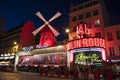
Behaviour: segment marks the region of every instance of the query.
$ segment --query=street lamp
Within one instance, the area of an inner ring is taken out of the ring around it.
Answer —
[[[12,44],[16,45],[18,43],[16,41]]]
[[[71,31],[68,29],[66,29],[66,33],[69,33]]]

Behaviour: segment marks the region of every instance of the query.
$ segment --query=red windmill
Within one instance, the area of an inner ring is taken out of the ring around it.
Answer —
[[[55,37],[56,37],[60,34],[56,29],[49,24],[49,23],[60,16],[62,14],[59,12],[57,12],[50,20],[46,21],[45,19],[39,11],[35,14],[41,19],[41,20],[45,22],[45,24],[44,24],[32,32],[34,36],[40,31],[40,38],[39,45],[44,46],[54,46],[55,44],[55,40],[56,42]]]

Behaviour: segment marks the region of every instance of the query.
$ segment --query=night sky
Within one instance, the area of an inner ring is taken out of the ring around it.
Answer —
[[[5,29],[6,31],[23,23],[28,20],[31,20],[37,28],[38,27],[45,23],[34,14],[38,11],[40,11],[47,21],[48,20],[57,12],[60,11],[62,14],[63,15],[59,17],[50,23],[53,26],[57,27],[61,30],[63,31],[68,25],[68,15],[69,11],[70,3],[76,3],[78,2],[76,1],[81,2],[86,0],[63,0],[65,1],[61,0],[0,0],[0,17],[4,18],[5,22]],[[116,24],[120,23],[120,0],[105,0],[106,6],[108,10],[109,16],[110,14],[110,19],[112,24]]]

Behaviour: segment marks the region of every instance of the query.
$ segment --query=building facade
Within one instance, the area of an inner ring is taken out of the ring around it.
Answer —
[[[20,50],[21,50],[21,46],[26,46],[33,45],[34,43],[34,38],[32,38],[31,34],[29,37],[29,33],[33,34],[32,33],[32,32],[34,29],[35,28],[33,23],[30,21],[28,21],[16,27],[11,29],[12,30],[9,30],[3,34],[0,40],[0,65],[14,65],[15,57],[16,53]],[[27,27],[28,29],[25,28]],[[25,35],[26,34],[28,35]]]
[[[86,65],[100,65],[102,64],[102,60],[107,61],[111,60],[112,62],[116,61],[116,62],[120,60],[120,25],[116,25],[110,26],[110,24],[108,14],[103,0],[88,0],[87,2],[81,3],[77,5],[71,5],[70,9],[69,18],[69,30],[70,28],[69,37],[69,42],[67,43],[65,42],[60,45],[58,45],[59,43],[54,44],[54,46],[46,46],[36,45],[32,33],[35,28],[34,29],[34,24],[29,21],[20,27],[15,29],[8,33],[1,40],[1,54],[12,53],[10,54],[17,52],[14,66],[19,68],[19,70],[25,69],[29,67],[33,67],[34,66],[35,68],[39,66],[47,67],[48,66],[53,66],[55,67],[62,66],[66,67],[67,66],[71,67],[72,63],[77,64],[75,63]],[[18,46],[15,44],[13,44],[13,42],[17,42]],[[19,52],[16,51],[18,51],[18,47],[20,48]],[[47,40],[48,36],[44,39]],[[17,46],[17,50],[16,48],[14,49],[15,46]]]
[[[86,24],[86,25],[88,28],[88,36],[84,36],[87,37],[92,37],[103,38],[105,41],[105,48],[106,60],[108,61],[116,58],[117,59],[119,60],[120,58],[119,45],[120,47],[119,40],[119,32],[120,34],[119,30],[119,28],[120,30],[119,25],[115,25],[111,26],[110,25],[109,17],[104,3],[104,0],[90,0],[88,1],[87,1],[83,3],[76,5],[73,4],[70,8],[69,19],[69,27],[70,31],[69,36],[69,41],[76,39],[78,39],[79,38],[77,34],[77,25],[78,27],[80,23]]]
[[[0,41],[1,39],[0,46],[0,65],[3,66],[14,65],[15,54],[18,50],[20,37],[22,26],[22,25],[19,26],[14,28],[4,33],[5,34],[1,37]]]
[[[115,62],[120,61],[119,58],[120,60],[120,25],[119,24],[117,25],[109,26],[105,28],[105,36],[106,50],[106,54],[109,60],[112,60],[110,61]]]

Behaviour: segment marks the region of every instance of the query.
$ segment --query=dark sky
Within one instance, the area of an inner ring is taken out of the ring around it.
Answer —
[[[62,26],[67,25],[63,23],[66,23],[67,21],[66,22],[68,15],[69,4],[69,0],[61,1],[63,0],[1,0],[0,3],[0,16],[4,17],[6,25],[5,26],[5,30],[9,30],[9,29],[18,25],[28,20],[29,20],[33,21],[36,27],[39,25],[41,25],[44,23],[34,14],[38,11],[40,11],[42,13],[46,20],[49,20],[56,12],[60,11],[62,14],[62,16],[61,16],[52,22],[51,24],[51,26],[53,22],[54,23],[53,26],[57,26],[59,25],[54,25],[59,22],[60,25],[62,23],[61,27]]]
[[[50,23],[53,26],[57,27],[61,30],[64,30],[64,27],[68,26],[68,17],[69,7],[71,6],[69,6],[71,2],[75,2],[76,3],[77,1],[82,2],[80,1],[84,1],[86,0],[0,0],[0,17],[3,17],[5,20],[5,30],[8,30],[19,25],[28,20],[31,20],[34,24],[37,27],[42,26],[40,25],[45,24],[34,14],[38,11],[40,11],[42,13],[46,20],[49,20],[56,12],[60,11],[62,14],[62,16],[61,16],[55,20]],[[120,0],[105,0],[106,6],[108,10],[108,12],[110,16],[110,18],[113,24],[120,23]]]

